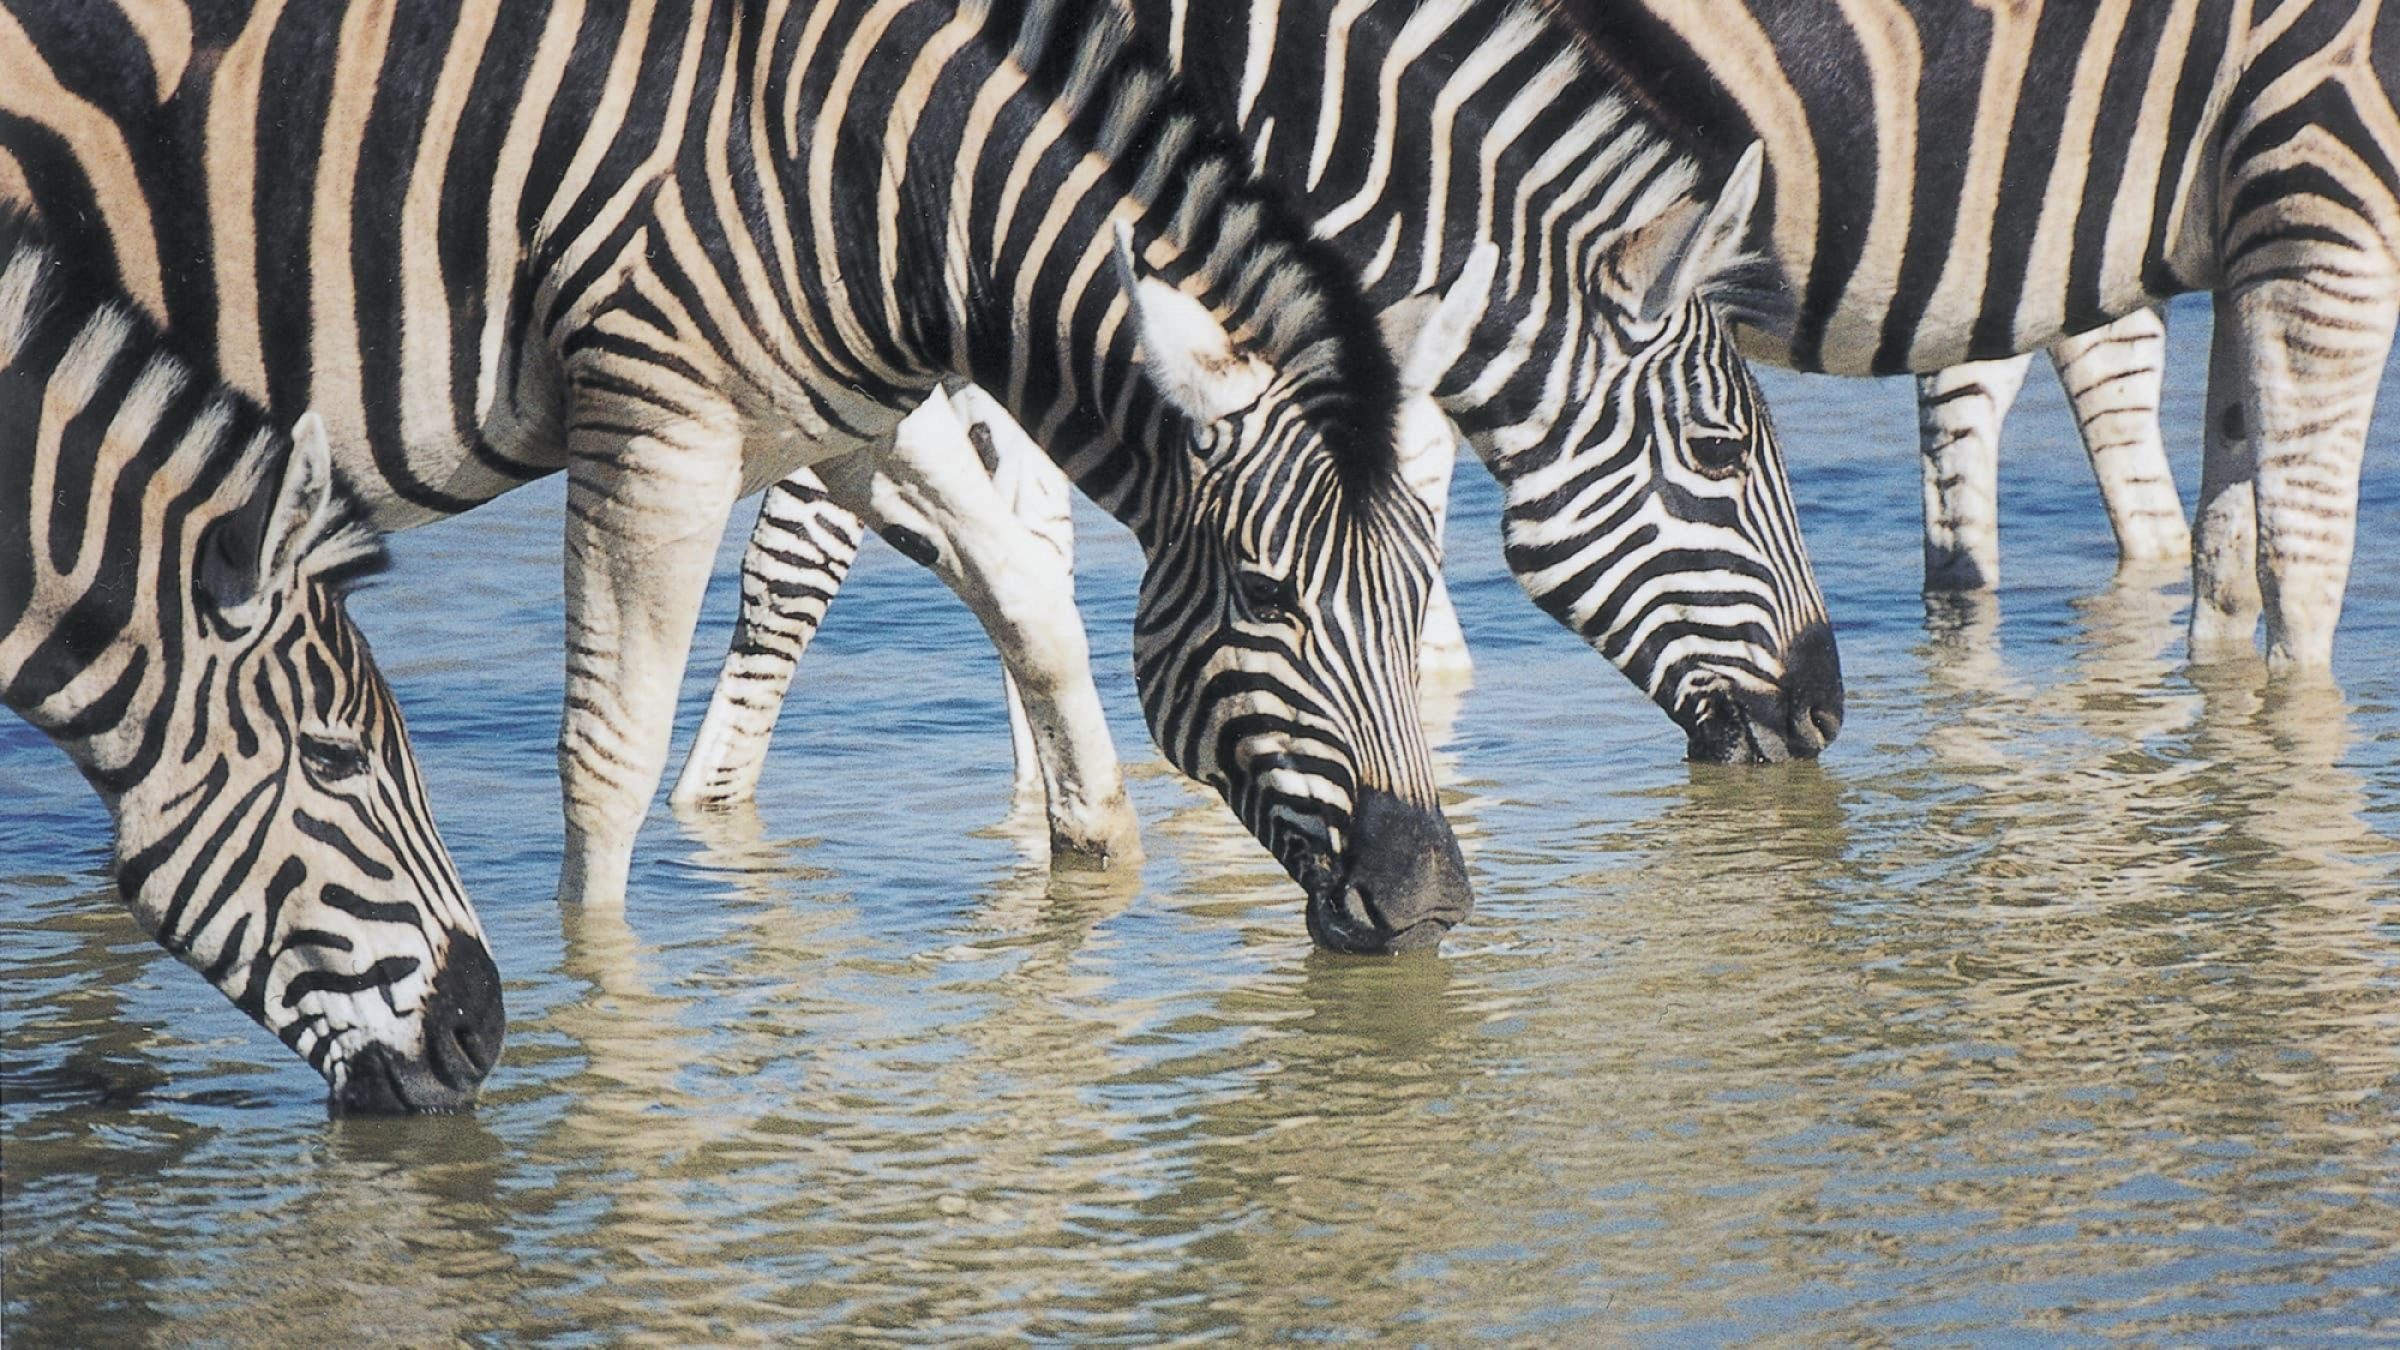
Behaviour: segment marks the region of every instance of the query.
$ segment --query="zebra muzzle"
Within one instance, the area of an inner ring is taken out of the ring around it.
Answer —
[[[423,1052],[411,1057],[382,1042],[369,1043],[350,1056],[346,1076],[328,1100],[329,1110],[336,1115],[391,1115],[453,1113],[473,1108],[482,1082],[498,1061],[506,1031],[500,977],[484,943],[472,933],[451,932],[447,956],[422,1013]]]
[[[1377,955],[1436,948],[1448,932],[1472,912],[1473,895],[1456,839],[1438,811],[1407,803],[1388,793],[1370,789],[1360,793],[1351,824],[1345,866],[1337,872],[1325,868],[1306,878],[1308,927],[1314,941],[1336,952]]]

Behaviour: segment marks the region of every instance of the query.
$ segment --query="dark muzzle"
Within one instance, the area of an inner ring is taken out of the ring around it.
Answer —
[[[473,935],[453,932],[450,937],[447,960],[435,980],[423,1017],[425,1049],[421,1059],[410,1061],[383,1044],[372,1044],[352,1057],[344,1086],[328,1102],[335,1115],[387,1115],[456,1112],[472,1108],[481,1083],[499,1059],[506,1030],[500,977],[484,943]]]
[[[1311,888],[1306,911],[1311,938],[1328,950],[1358,954],[1382,954],[1436,948],[1448,931],[1466,918],[1473,908],[1472,891],[1455,837],[1438,811],[1409,804],[1387,793],[1370,789],[1360,794],[1351,825],[1347,866],[1338,879]]]
[[[1844,692],[1838,649],[1829,625],[1817,622],[1805,630],[1788,648],[1780,697],[1732,689],[1708,706],[1688,730],[1687,757],[1696,763],[1768,763],[1817,757],[1837,736],[1844,719]]]

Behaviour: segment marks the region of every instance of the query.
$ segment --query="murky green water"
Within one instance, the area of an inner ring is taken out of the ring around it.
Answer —
[[[1678,737],[1619,678],[1523,602],[1498,562],[1489,480],[1462,472],[1452,579],[1482,667],[1443,749],[1482,907],[1436,959],[1356,963],[1311,955],[1291,888],[1217,805],[1157,769],[1125,680],[1132,554],[1120,535],[1088,532],[1083,588],[1147,832],[1139,883],[1051,887],[998,819],[1008,787],[994,664],[963,610],[889,551],[868,556],[804,674],[755,815],[693,830],[658,812],[623,920],[556,910],[557,494],[554,484],[398,541],[399,570],[357,606],[409,710],[446,832],[492,931],[514,1021],[506,1060],[475,1118],[328,1124],[314,1075],[138,934],[107,891],[103,812],[57,756],[15,720],[0,721],[0,1029],[8,1343],[718,1341],[766,1336],[1659,1341],[1782,1336],[2276,1341],[2400,1337],[2400,576],[2400,379],[2387,383],[2335,691],[2270,692],[2259,669],[2183,670],[2180,577],[2114,582],[2106,527],[2049,377],[2038,372],[2003,455],[2007,585],[1996,606],[1928,615],[1918,595],[1913,427],[1904,383],[1771,380],[1851,681],[1848,729],[1825,762],[1759,772],[1681,766]],[[2194,447],[2206,306],[2176,311],[2173,444]],[[721,584],[684,709],[688,736],[731,613]]]

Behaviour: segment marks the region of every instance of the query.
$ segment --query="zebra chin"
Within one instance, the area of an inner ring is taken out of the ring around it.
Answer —
[[[1450,930],[1473,912],[1473,892],[1456,838],[1437,810],[1410,804],[1386,792],[1370,789],[1360,792],[1349,830],[1349,846],[1339,869],[1319,860],[1296,872],[1307,893],[1306,918],[1311,937],[1321,948],[1346,954],[1379,955],[1435,950]]]
[[[334,1116],[381,1116],[458,1113],[474,1108],[481,1084],[498,1061],[503,1044],[505,1021],[499,974],[484,944],[472,934],[452,932],[446,960],[420,1016],[424,1049],[413,1056],[381,1041],[368,1042],[345,1059],[343,1075],[328,1096],[328,1112]]]
[[[1671,715],[1686,729],[1688,760],[1700,763],[1757,764],[1816,758],[1838,735],[1844,719],[1844,695],[1838,650],[1829,625],[1813,623],[1787,648],[1781,687],[1758,690],[1715,671],[1703,671],[1686,679]]]

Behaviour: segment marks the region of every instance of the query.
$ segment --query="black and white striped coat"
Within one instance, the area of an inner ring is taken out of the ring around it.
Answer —
[[[991,387],[1149,553],[1137,674],[1167,757],[1218,789],[1310,892],[1320,931],[1353,946],[1429,940],[1465,911],[1468,892],[1413,715],[1414,640],[1433,563],[1429,513],[1392,476],[1392,371],[1352,284],[1123,41],[1105,6],[1078,0],[714,0],[490,5],[425,1],[94,12],[73,22],[37,0],[18,0],[0,34],[0,140],[0,185],[74,230],[78,272],[119,283],[276,411],[315,406],[379,520],[396,526],[455,512],[560,467],[569,471],[567,706],[560,751],[569,832],[562,895],[604,902],[623,896],[635,829],[660,777],[674,696],[715,542],[733,498],[804,463],[876,440],[944,376]]]
[[[1712,108],[1712,149],[1723,158],[1762,138],[1774,181],[1771,246],[1797,287],[1794,322],[1751,347],[1801,369],[1851,373],[1923,371],[2035,349],[2190,291],[2213,291],[2217,307],[2195,551],[2194,654],[2247,651],[2263,605],[2270,659],[2282,668],[2326,665],[2354,544],[2357,480],[2365,435],[2400,310],[2400,10],[2385,0],[2036,0],[2002,6],[1910,0],[1859,10],[1704,0],[1562,0],[1562,7],[1622,61],[1656,74],[1668,99]]]
[[[1240,126],[1264,175],[1298,186],[1326,241],[1362,272],[1378,302],[1401,305],[1442,280],[1487,235],[1499,254],[1489,311],[1437,382],[1439,395],[1505,487],[1508,559],[1531,596],[1615,662],[1688,731],[1695,758],[1735,759],[1816,753],[1840,722],[1839,668],[1769,425],[1708,301],[1740,275],[1752,177],[1733,173],[1713,208],[1703,204],[1678,134],[1538,8],[1503,0],[1337,6],[1312,0],[1261,0],[1228,8],[1137,5],[1137,29],[1165,47],[1219,115]],[[840,484],[802,483],[769,496],[746,568],[749,615],[716,701],[732,739],[705,738],[677,790],[699,799],[745,790],[757,757],[735,743],[763,736],[792,658],[838,579],[866,506]],[[971,598],[998,589],[971,581]]]
[[[257,408],[176,359],[139,315],[74,294],[24,221],[0,210],[0,700],[56,741],[98,791],[114,817],[117,886],[142,927],[324,1074],[339,1110],[444,1110],[468,1105],[499,1054],[504,1030],[500,985],[481,930],[432,821],[400,713],[342,604],[345,581],[381,563],[381,545],[334,474],[322,428],[312,415],[288,438]]]

